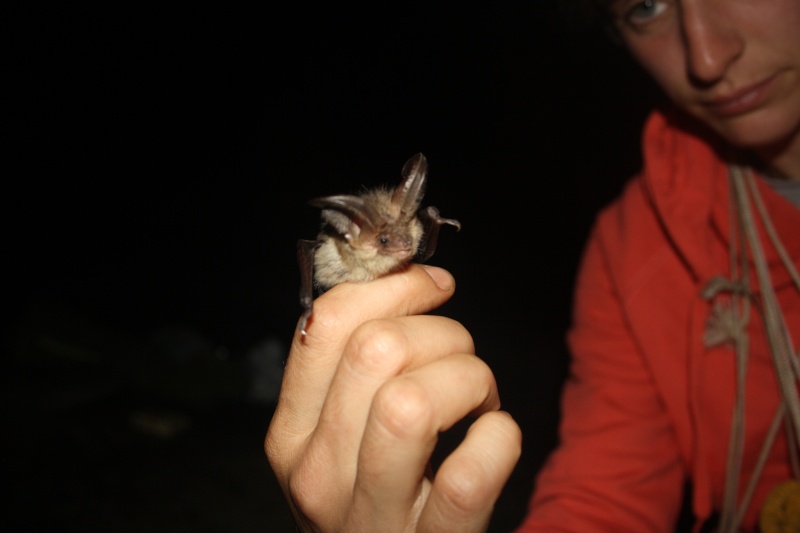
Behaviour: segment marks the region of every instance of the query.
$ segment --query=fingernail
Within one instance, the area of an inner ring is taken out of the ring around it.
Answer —
[[[427,272],[434,282],[440,289],[449,291],[453,289],[455,283],[454,279],[450,273],[442,268],[426,265],[422,265],[423,269]]]

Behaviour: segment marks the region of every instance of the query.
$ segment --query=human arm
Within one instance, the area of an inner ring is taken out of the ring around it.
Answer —
[[[501,412],[495,381],[487,365],[475,356],[471,336],[461,324],[446,318],[422,314],[444,303],[454,292],[454,282],[450,274],[438,268],[413,265],[408,270],[365,283],[343,283],[316,299],[307,337],[296,332],[286,366],[281,395],[265,441],[267,456],[302,531],[483,531],[487,527],[492,507],[520,455],[519,428],[507,414]],[[449,456],[434,475],[429,475],[429,460],[439,433],[471,413],[476,419],[462,443]]]

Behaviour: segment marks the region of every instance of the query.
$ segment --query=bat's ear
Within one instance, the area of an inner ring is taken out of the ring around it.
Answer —
[[[323,209],[321,216],[325,222],[329,224],[340,234],[346,238],[358,238],[362,230],[370,229],[376,226],[375,221],[379,219],[378,215],[365,200],[357,196],[345,195],[322,197],[311,200],[309,204]]]
[[[416,213],[423,197],[427,173],[427,161],[425,157],[422,153],[417,153],[406,162],[402,170],[403,179],[394,191],[391,200],[393,207],[397,208],[402,213],[407,215]]]

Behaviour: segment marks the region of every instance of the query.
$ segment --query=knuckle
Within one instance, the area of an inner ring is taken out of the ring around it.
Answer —
[[[309,478],[313,481],[313,473],[301,465],[288,480],[288,497],[298,511],[309,521],[313,523],[318,521],[324,517],[324,511],[330,503],[330,494],[326,491],[318,490],[315,483],[309,482]]]
[[[329,300],[321,297],[314,301],[314,305],[313,312],[309,320],[308,329],[313,329],[313,335],[309,336],[308,340],[317,340],[322,344],[326,343],[340,335],[344,322],[344,318],[341,312],[341,307],[337,305],[333,302],[329,303]]]
[[[374,399],[372,412],[377,424],[390,434],[399,439],[408,439],[423,436],[433,431],[434,425],[434,411],[432,402],[428,393],[422,386],[412,380],[405,378],[399,378],[389,381],[380,388]]]
[[[493,383],[495,382],[495,376],[490,366],[486,362],[476,355],[468,354],[467,358],[473,366],[473,370],[482,382]]]
[[[290,445],[288,447],[287,436],[282,425],[276,414],[268,427],[264,442],[264,452],[272,469],[280,480],[285,477],[291,466],[291,458]]]
[[[267,432],[264,441],[264,451],[273,469],[277,471],[281,468],[280,453],[281,447],[278,441],[275,428],[271,425]]]
[[[350,491],[347,487],[346,476],[327,470],[321,465],[331,463],[324,455],[310,453],[304,455],[292,470],[286,482],[285,492],[292,506],[302,517],[304,521],[313,524],[323,524],[332,520],[331,509],[343,508],[350,497]]]
[[[459,512],[467,513],[486,504],[486,498],[485,489],[487,485],[486,479],[487,475],[485,466],[475,458],[460,458],[457,465],[453,465],[445,471],[440,471],[435,480],[436,489],[444,501]]]
[[[389,320],[376,320],[365,323],[356,329],[350,339],[345,352],[345,359],[355,368],[372,373],[386,373],[395,371],[406,361],[409,348],[408,339],[397,324]]]
[[[457,331],[456,335],[460,337],[463,347],[462,352],[475,355],[475,344],[473,336],[470,332],[462,323],[445,317],[442,317],[450,322]]]

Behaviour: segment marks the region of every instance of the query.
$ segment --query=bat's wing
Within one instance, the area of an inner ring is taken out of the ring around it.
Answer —
[[[422,263],[426,262],[435,253],[438,242],[438,238],[440,227],[444,224],[453,225],[459,232],[461,228],[460,222],[454,219],[446,219],[441,217],[437,208],[430,206],[418,212],[418,217],[423,224],[424,230],[424,235],[415,257],[415,261]]]
[[[313,304],[313,284],[314,256],[319,244],[318,241],[303,240],[299,240],[297,244],[297,256],[300,269],[300,275],[301,279],[299,296],[301,305],[303,309],[303,313],[299,324],[299,328],[302,334],[306,336],[306,324],[312,312]]]

